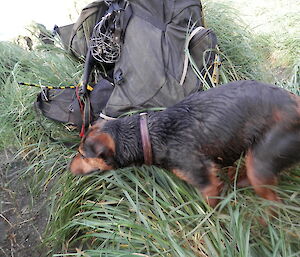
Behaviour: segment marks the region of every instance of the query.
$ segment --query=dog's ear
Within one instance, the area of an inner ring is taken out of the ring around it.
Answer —
[[[85,141],[83,145],[83,152],[85,153],[85,157],[90,158],[100,158],[105,160],[108,158],[113,156],[115,152],[115,144],[113,139],[109,134],[105,133],[98,133],[100,134],[92,135],[88,136],[85,140]]]

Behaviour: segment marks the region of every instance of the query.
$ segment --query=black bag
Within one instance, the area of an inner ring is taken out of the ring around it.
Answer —
[[[113,90],[113,87],[111,83],[105,79],[101,79],[98,83],[91,87],[89,92],[88,103],[81,99],[81,95],[80,88],[76,87],[60,89],[44,88],[42,90],[38,95],[35,103],[35,107],[40,110],[44,116],[55,121],[61,122],[70,125],[74,126],[81,130],[83,123],[88,123],[98,118],[102,110],[105,106]]]
[[[67,49],[77,58],[82,59],[85,52],[85,66],[82,81],[81,95],[86,103],[86,107],[95,110],[89,116],[90,120],[97,119],[100,111],[107,116],[116,117],[129,111],[155,107],[168,107],[178,102],[191,93],[213,86],[218,83],[218,56],[216,55],[217,39],[213,31],[204,27],[201,4],[199,0],[151,0],[147,1],[129,0],[98,0],[84,8],[77,22],[73,25],[62,27],[56,29]],[[55,120],[72,123],[79,126],[77,108],[69,108],[76,106],[77,99],[74,91],[67,97],[67,91],[62,94],[55,93],[44,103],[45,99],[41,95],[38,97],[39,107],[46,116]],[[91,75],[94,69],[100,72],[102,77],[112,82],[113,87],[100,87],[96,84],[94,90],[90,92],[86,89],[88,84],[93,84],[95,80]],[[56,107],[47,107],[47,105],[59,105]],[[111,72],[112,76],[107,76],[107,71]],[[104,67],[105,72],[98,67]],[[71,33],[66,32],[72,28]]]

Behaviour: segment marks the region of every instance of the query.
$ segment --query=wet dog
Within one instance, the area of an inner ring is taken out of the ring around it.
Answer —
[[[192,94],[179,103],[160,112],[152,112],[147,114],[147,119],[143,116],[135,115],[110,121],[98,121],[89,130],[81,142],[78,153],[71,162],[70,167],[71,172],[75,174],[87,174],[96,170],[104,171],[132,165],[152,164],[169,170],[183,180],[196,187],[211,207],[216,205],[221,183],[217,175],[218,168],[231,165],[244,153],[245,157],[247,180],[253,187],[257,194],[269,200],[280,201],[277,195],[268,185],[277,185],[278,172],[300,161],[300,97],[280,88],[254,81],[238,81],[202,92]]]

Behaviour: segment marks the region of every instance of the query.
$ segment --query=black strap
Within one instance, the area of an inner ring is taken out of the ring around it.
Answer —
[[[83,94],[87,94],[87,86],[89,82],[90,75],[94,66],[96,62],[91,53],[91,51],[89,47],[86,55],[86,59],[85,62],[83,75],[82,80],[82,92]]]
[[[133,13],[132,10],[132,8],[130,4],[128,4],[125,9],[121,14],[120,20],[121,34],[121,40],[124,44],[124,41],[126,30]]]
[[[89,127],[91,123],[91,105],[89,95],[85,95],[84,98],[84,104],[83,119],[83,123],[84,129],[86,132]]]

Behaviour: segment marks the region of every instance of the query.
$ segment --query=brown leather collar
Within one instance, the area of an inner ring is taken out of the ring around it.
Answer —
[[[144,163],[147,165],[152,165],[152,161],[153,159],[152,154],[152,150],[149,132],[147,122],[147,113],[141,113],[140,116],[140,131],[141,135],[142,143],[144,158]]]

